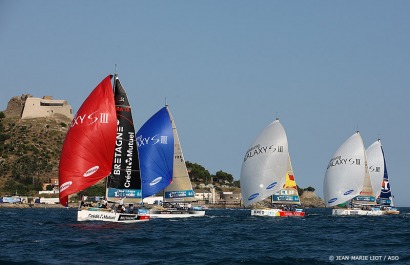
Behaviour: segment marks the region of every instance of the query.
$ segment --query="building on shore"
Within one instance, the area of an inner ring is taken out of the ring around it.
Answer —
[[[42,98],[38,98],[34,97],[29,94],[23,94],[21,97],[17,96],[12,98],[9,102],[7,108],[3,113],[8,117],[19,117],[22,119],[45,118],[49,117],[56,118],[61,118],[71,120],[73,119],[73,111],[71,107],[66,100],[56,100],[49,96],[43,96]]]

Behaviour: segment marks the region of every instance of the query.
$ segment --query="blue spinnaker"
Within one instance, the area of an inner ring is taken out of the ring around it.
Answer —
[[[384,173],[382,185],[380,196],[381,199],[390,199],[390,197],[392,197],[389,181],[388,173],[387,172],[386,161],[385,161],[383,148],[381,147],[382,152],[383,156],[384,164]]]
[[[173,170],[174,146],[174,140],[171,120],[166,106],[164,107],[155,114],[141,127],[136,136],[140,163],[140,172],[142,184],[142,198],[144,198],[155,194],[162,190],[170,184],[172,180]]]

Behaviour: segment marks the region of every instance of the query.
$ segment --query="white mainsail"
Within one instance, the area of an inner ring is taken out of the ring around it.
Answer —
[[[367,171],[366,158],[364,144],[359,132],[357,132],[347,139],[338,149],[328,164],[324,181],[324,193],[325,203],[327,207],[333,206],[344,203],[360,194],[363,188],[365,175]]]
[[[384,172],[384,159],[380,140],[376,140],[372,145],[367,148],[366,152],[370,176],[374,195],[379,195],[380,193],[381,188],[383,180]]]
[[[272,198],[272,203],[275,204],[300,204],[300,196],[299,198],[296,182],[294,175],[293,169],[291,163],[290,155],[289,154],[287,165],[286,179],[285,184],[284,184],[282,189],[275,193]]]
[[[266,127],[257,137],[246,153],[242,164],[240,181],[241,185],[241,191],[245,206],[255,203],[271,196],[282,188],[285,183],[288,158],[289,158],[287,137],[284,129],[281,123],[277,119]]]
[[[164,201],[169,202],[189,202],[196,201],[194,193],[185,162],[175,122],[168,107],[167,108],[172,123],[172,127],[174,139],[174,151],[173,174],[172,181],[170,185],[166,187],[164,191],[165,195],[164,197]]]

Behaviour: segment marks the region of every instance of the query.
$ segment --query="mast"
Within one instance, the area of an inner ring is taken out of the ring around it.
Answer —
[[[117,71],[117,64],[115,64],[114,75],[113,83],[112,87],[114,98],[115,101],[115,89],[118,76]],[[105,198],[108,199],[108,188],[109,178],[111,175],[111,171],[110,174],[104,179],[105,183]]]

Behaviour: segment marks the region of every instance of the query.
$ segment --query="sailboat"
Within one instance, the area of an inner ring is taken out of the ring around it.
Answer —
[[[130,184],[134,182],[133,178],[140,178],[131,168],[122,168],[117,161],[123,156],[117,154],[122,152],[117,144],[124,139],[121,137],[123,124],[120,123],[121,118],[116,111],[116,107],[111,79],[113,76],[109,75],[95,88],[83,103],[73,120],[65,138],[59,164],[60,203],[64,206],[68,205],[68,196],[81,191],[106,178],[115,169],[125,172],[126,178]],[[119,212],[114,209],[107,209],[95,207],[80,207],[77,216],[77,221],[98,221],[121,222],[127,223],[145,221],[149,221],[149,216],[145,214]],[[114,88],[121,90],[115,94],[125,93],[116,74],[114,82]],[[134,142],[134,137],[129,136],[128,147],[128,151],[132,149],[132,142]],[[122,100],[119,95],[117,101]]]
[[[375,199],[368,169],[366,154],[363,141],[358,131],[343,143],[336,152],[333,157],[329,162],[327,168],[324,181],[324,193],[325,203],[327,207],[337,207],[332,210],[332,215],[381,215],[385,214],[376,205]]]
[[[297,188],[296,181],[294,176],[293,169],[291,163],[290,157],[289,155],[287,166],[286,181],[281,190],[275,193],[272,197],[272,204],[280,209],[279,216],[297,216],[302,217],[306,215],[302,208],[296,207],[301,205],[300,199]]]
[[[292,206],[300,204],[300,200],[297,191],[289,154],[287,137],[284,129],[278,118],[261,131],[246,153],[242,164],[240,180],[241,186],[241,191],[245,206],[254,205],[254,207],[251,211],[251,215],[280,217],[289,216],[304,216],[305,214],[302,209],[297,209]],[[257,208],[255,204],[270,197],[272,203],[269,207]]]
[[[384,210],[386,214],[398,214],[401,212],[396,208],[394,206],[393,197],[391,192],[389,180],[384,153],[380,139],[376,140],[366,151],[369,167],[369,173],[370,175],[374,193],[375,195],[379,194],[376,202],[380,205],[382,210]]]
[[[137,136],[138,149],[140,157],[142,188],[142,199],[162,191],[163,193],[163,207],[152,208],[148,211],[151,218],[168,218],[199,217],[205,215],[205,211],[199,208],[190,207],[191,202],[196,201],[195,196],[185,163],[175,123],[167,105],[154,114],[138,131]]]

